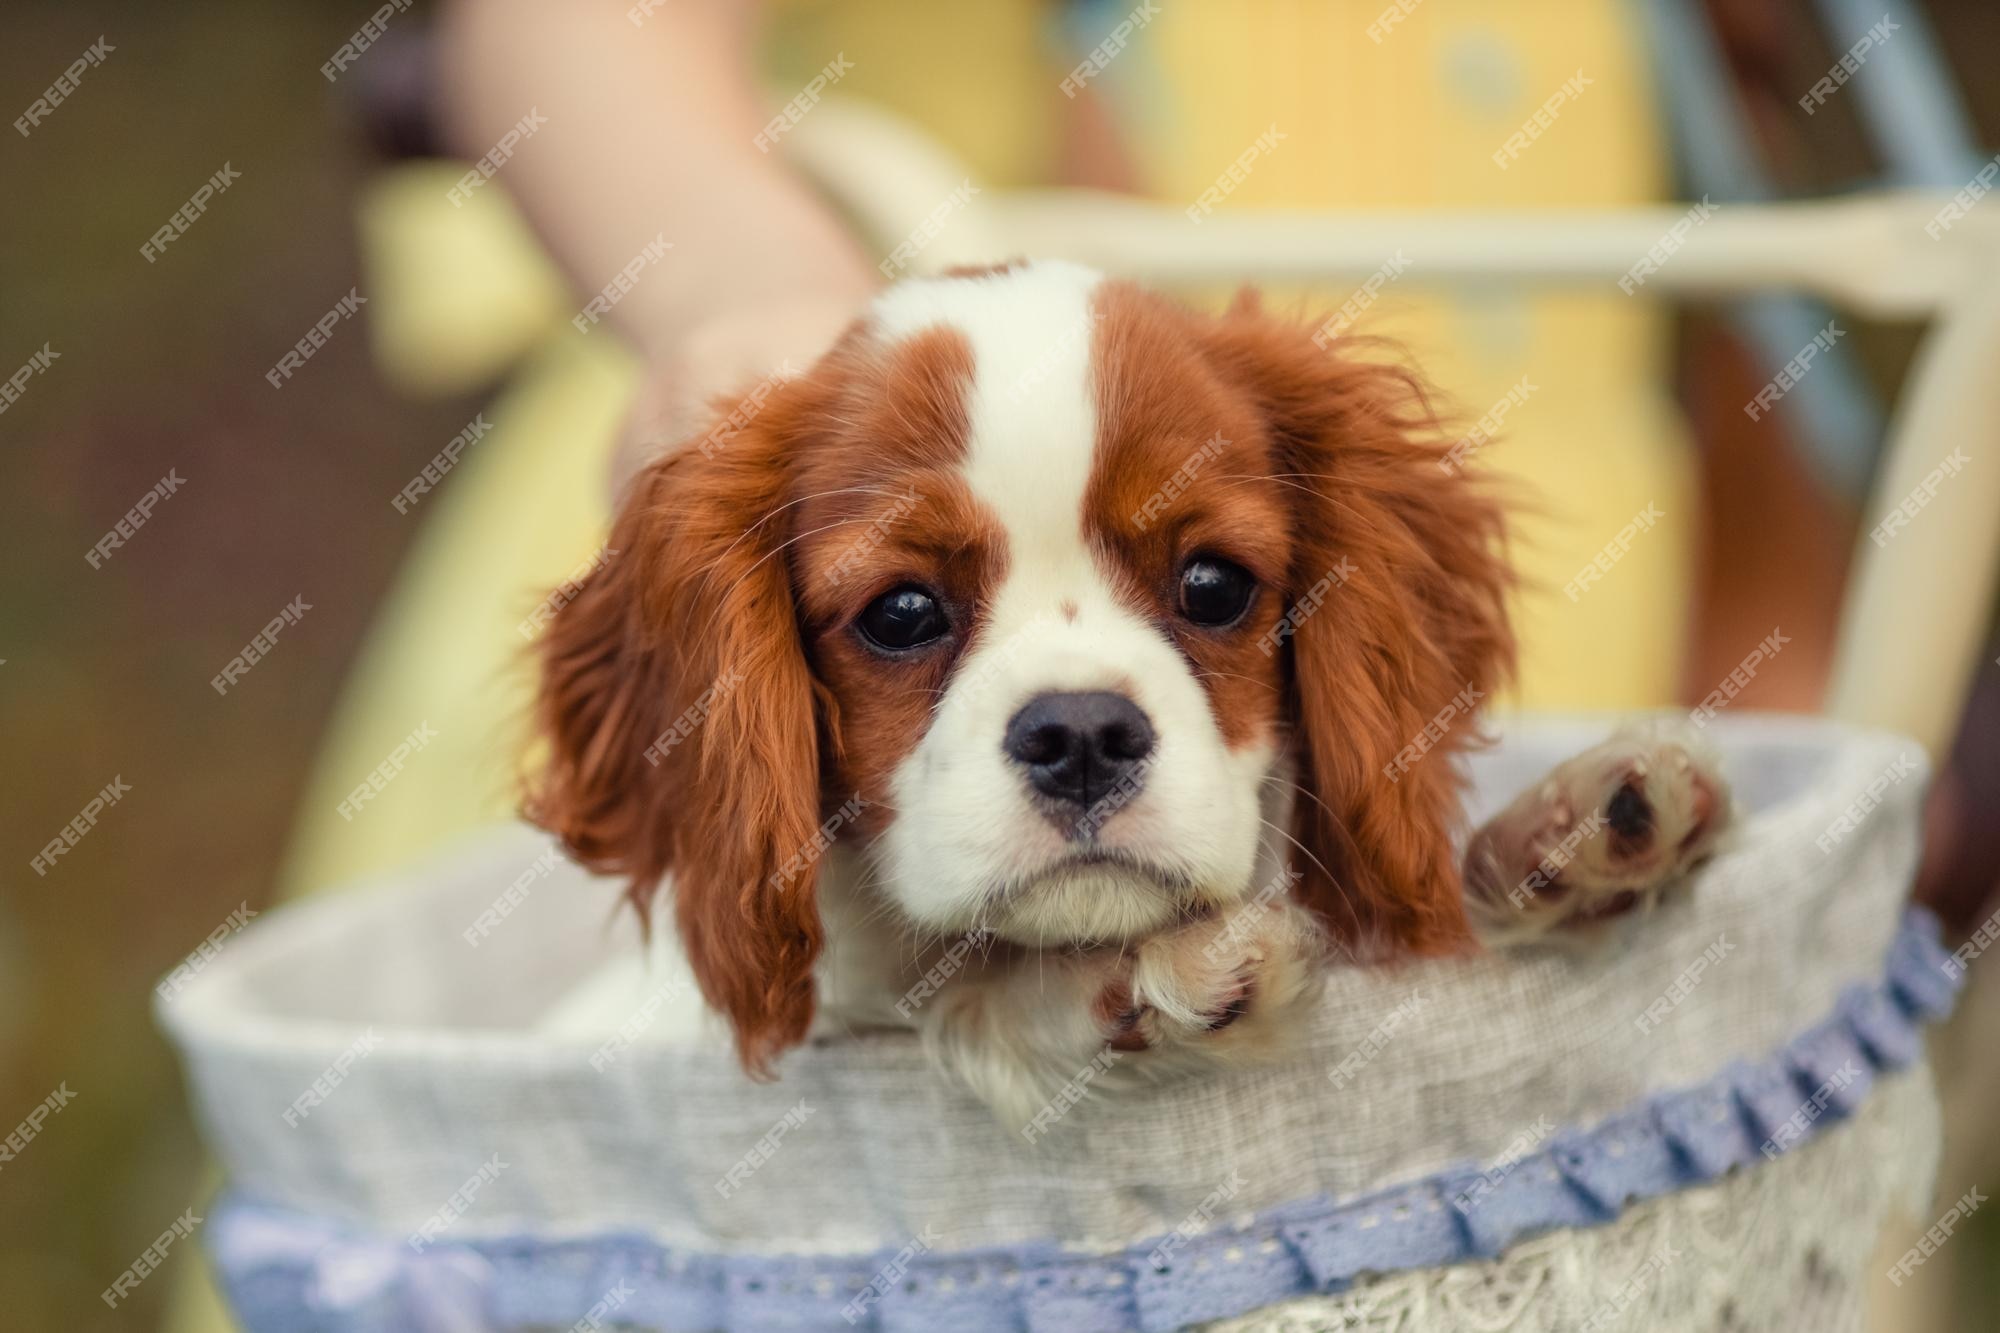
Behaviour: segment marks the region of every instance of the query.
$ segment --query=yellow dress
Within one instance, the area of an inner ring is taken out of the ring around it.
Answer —
[[[604,540],[608,451],[637,367],[605,330],[581,337],[567,324],[576,304],[500,191],[482,191],[457,210],[444,202],[457,167],[415,164],[384,172],[359,203],[375,347],[386,374],[411,392],[466,392],[517,366],[484,417],[493,427],[419,505],[422,530],[360,656],[313,770],[276,896],[300,896],[385,868],[512,812],[528,689],[521,621]],[[1179,0],[1158,5],[1092,85],[1123,129],[1146,194],[1183,207],[1263,134],[1280,133],[1223,209],[1630,206],[1666,197],[1664,154],[1639,33],[1617,0],[1424,0],[1392,27],[1381,27],[1395,0]],[[1521,680],[1513,702],[1526,707],[1638,708],[1670,701],[1684,629],[1694,497],[1692,460],[1666,391],[1665,311],[1619,295],[1427,295],[1392,284],[1361,327],[1401,338],[1470,422],[1513,393],[1503,436],[1478,461],[1524,482],[1536,506],[1519,524]],[[768,66],[773,88],[794,88],[839,51],[854,65],[837,92],[878,102],[928,128],[994,187],[1044,182],[1053,168],[1064,103],[1057,82],[1131,10],[1123,1],[1061,11],[1020,0],[981,4],[799,0],[774,14]],[[438,736],[351,822],[336,813],[342,798],[411,731],[427,723]],[[1572,601],[1562,590],[1629,518],[1651,505],[1661,515],[1597,588]],[[1570,98],[1503,170],[1492,157],[1566,83]],[[179,1330],[227,1328],[210,1292],[184,1282]],[[1352,290],[1272,294],[1332,310]]]

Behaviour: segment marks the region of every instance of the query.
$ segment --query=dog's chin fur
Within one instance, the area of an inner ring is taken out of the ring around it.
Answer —
[[[1065,864],[1005,894],[986,916],[985,925],[1003,940],[1038,948],[1129,943],[1173,924],[1197,916],[1241,895],[1169,881],[1164,875],[1114,859]]]

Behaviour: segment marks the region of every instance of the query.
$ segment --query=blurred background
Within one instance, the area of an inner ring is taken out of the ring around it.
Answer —
[[[671,336],[569,325],[610,267],[585,280],[562,207],[509,201],[544,184],[572,134],[602,133],[479,26],[513,21],[509,7],[314,3],[12,4],[0,57],[0,177],[0,379],[31,370],[0,416],[0,673],[0,1131],[64,1088],[74,1098],[0,1169],[0,1321],[17,1328],[218,1327],[187,1248],[116,1311],[97,1295],[211,1180],[151,1005],[155,981],[232,916],[390,864],[510,808],[519,737],[515,623],[591,549],[621,449],[676,433],[685,420],[659,402],[705,389],[676,350],[721,319],[712,286],[658,280]],[[1884,13],[1831,0],[1556,0],[1510,5],[1164,0],[1079,97],[1061,83],[1127,16],[1130,4],[802,2],[740,7],[747,79],[778,105],[842,54],[841,97],[888,108],[937,136],[992,187],[1075,183],[1189,205],[1269,122],[1288,138],[1220,207],[1512,207],[1821,197],[1881,184],[1955,191],[2000,144],[2000,11],[1981,0],[1891,6],[1905,25],[1808,113],[1799,103]],[[1735,706],[1817,708],[1859,504],[1918,330],[1839,316],[1850,337],[1775,418],[1751,422],[1741,407],[1831,315],[1785,302],[1677,308],[1617,296],[1513,298],[1410,290],[1388,296],[1367,324],[1406,342],[1471,421],[1528,375],[1538,386],[1504,425],[1509,468],[1549,500],[1526,557],[1549,586],[1521,609],[1530,640],[1519,704],[1632,708],[1698,698],[1776,623],[1797,643]],[[1976,816],[2000,797],[2000,699],[1989,645],[1957,753],[1934,798],[1923,895],[1962,936],[1993,909],[2000,829]],[[1942,1188],[1996,1179],[1991,984],[1941,1038],[1953,1116]],[[2000,1294],[2000,1222],[1984,1212],[1925,1277],[1903,1328],[1987,1329]],[[334,819],[336,802],[401,737],[425,721],[441,729],[440,752],[366,828]],[[1570,607],[1556,590],[1648,496],[1665,496],[1670,528],[1620,566],[1621,589]],[[566,183],[568,208],[615,200],[657,176],[688,196],[703,190],[629,125],[619,176]],[[1582,65],[1603,73],[1562,125],[1505,169],[1487,157]],[[550,119],[461,204],[449,192],[510,125],[538,110]],[[131,788],[44,874],[29,863],[114,778]],[[642,39],[664,15],[616,2],[549,19]],[[220,694],[210,681],[273,619],[287,620],[264,657]],[[141,250],[225,166],[237,174],[150,259]],[[430,492],[392,504],[456,436],[473,439]],[[485,60],[501,92],[449,91],[454,63]],[[85,558],[148,493],[165,492],[121,544]],[[684,268],[711,262],[663,222]],[[1284,293],[1326,311],[1352,293]]]

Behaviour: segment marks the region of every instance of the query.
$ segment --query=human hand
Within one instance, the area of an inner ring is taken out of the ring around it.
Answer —
[[[663,348],[646,369],[614,451],[611,482],[614,497],[620,497],[635,474],[653,459],[694,439],[713,425],[720,399],[751,388],[762,379],[801,374],[828,350],[861,310],[859,301],[846,297],[815,297],[734,309],[703,322]]]

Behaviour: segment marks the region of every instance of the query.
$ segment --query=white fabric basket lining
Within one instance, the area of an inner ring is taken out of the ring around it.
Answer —
[[[1135,1104],[1081,1106],[1035,1148],[925,1066],[913,1038],[887,1035],[793,1052],[775,1084],[748,1083],[709,1024],[681,1014],[682,1041],[641,1042],[598,1071],[599,1041],[538,1035],[529,1026],[598,962],[635,945],[613,908],[618,888],[562,865],[544,876],[474,950],[461,934],[547,847],[531,830],[503,830],[375,889],[289,908],[242,934],[161,1015],[186,1054],[200,1115],[249,1219],[259,1208],[394,1244],[417,1230],[495,1153],[509,1165],[450,1226],[452,1243],[625,1239],[635,1246],[749,1270],[778,1255],[877,1264],[923,1234],[935,1244],[918,1262],[933,1279],[960,1255],[1045,1253],[1054,1265],[1154,1242],[1211,1201],[1200,1228],[1221,1237],[1248,1222],[1426,1180],[1492,1162],[1538,1122],[1573,1131],[1639,1112],[1661,1091],[1710,1085],[1736,1062],[1761,1063],[1831,1015],[1849,1033],[1857,983],[1880,982],[1916,862],[1920,779],[1889,786],[1879,807],[1827,853],[1815,845],[1856,798],[1917,747],[1896,737],[1809,718],[1726,717],[1710,725],[1747,816],[1739,839],[1705,872],[1692,897],[1623,927],[1616,946],[1581,957],[1557,952],[1337,974],[1298,1060],[1265,1072],[1167,1087]],[[1607,722],[1523,722],[1474,762],[1474,819],[1609,729]],[[1045,1325],[1010,1304],[1009,1327],[1154,1327],[1221,1314],[1210,1291],[1167,1292],[1149,1308],[1135,1295]],[[1642,1036],[1633,1021],[1719,938],[1731,946],[1666,1020]],[[714,1183],[798,1103],[810,1107],[768,1162],[727,1198]],[[1415,992],[1422,1020],[1400,1026],[1340,1093],[1326,1076]],[[374,1044],[294,1127],[283,1113],[368,1031]],[[775,1327],[748,1292],[705,1316],[738,1327]],[[1435,1263],[1469,1257],[1442,1247]]]

